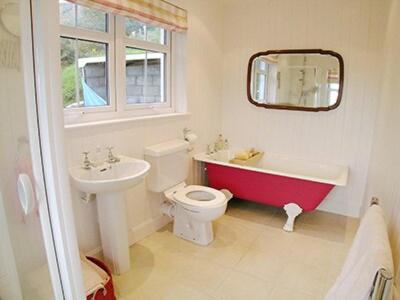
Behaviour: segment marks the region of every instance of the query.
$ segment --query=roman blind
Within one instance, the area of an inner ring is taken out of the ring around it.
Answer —
[[[68,1],[91,8],[98,9],[111,13],[123,15],[127,17],[131,17],[143,22],[162,27],[169,30],[182,32],[187,30],[187,11],[164,0],[68,0]]]

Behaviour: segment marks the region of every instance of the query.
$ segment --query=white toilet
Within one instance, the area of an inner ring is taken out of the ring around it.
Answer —
[[[167,199],[161,208],[162,212],[174,219],[173,231],[175,235],[201,245],[207,245],[214,240],[212,222],[224,214],[226,209],[228,200],[224,193],[215,189],[203,186],[193,185],[186,185],[185,181],[188,176],[190,159],[188,151],[189,143],[183,140],[172,140],[167,142],[151,146],[145,149],[145,159],[152,165],[147,180],[148,189],[154,192],[163,192]]]

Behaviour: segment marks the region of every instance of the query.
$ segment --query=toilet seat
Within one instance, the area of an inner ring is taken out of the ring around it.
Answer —
[[[195,185],[190,185],[177,190],[173,195],[173,199],[178,202],[182,204],[191,206],[196,207],[200,207],[209,208],[221,206],[227,202],[227,200],[225,196],[222,192],[215,189],[203,186]]]

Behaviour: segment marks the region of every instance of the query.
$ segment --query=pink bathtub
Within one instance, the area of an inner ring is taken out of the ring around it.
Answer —
[[[227,189],[236,197],[241,199],[280,207],[284,207],[289,216],[293,215],[293,221],[296,216],[303,211],[310,211],[315,210],[318,206],[335,186],[344,186],[347,184],[348,172],[348,167],[333,165],[324,165],[311,162],[290,159],[276,155],[266,154],[263,160],[255,167],[243,166],[229,163],[230,153],[226,152],[224,153],[218,153],[211,156],[204,153],[195,156],[195,160],[205,163],[207,172],[209,186],[218,189]],[[290,223],[286,229],[293,230]],[[292,211],[288,213],[288,209]]]

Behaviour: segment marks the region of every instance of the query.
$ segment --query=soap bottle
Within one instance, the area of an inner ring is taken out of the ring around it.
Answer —
[[[229,143],[227,139],[224,140],[224,145],[223,149],[225,150],[229,150]]]
[[[218,138],[215,144],[215,150],[218,151],[223,150],[224,146],[224,140],[222,134],[219,134]]]

